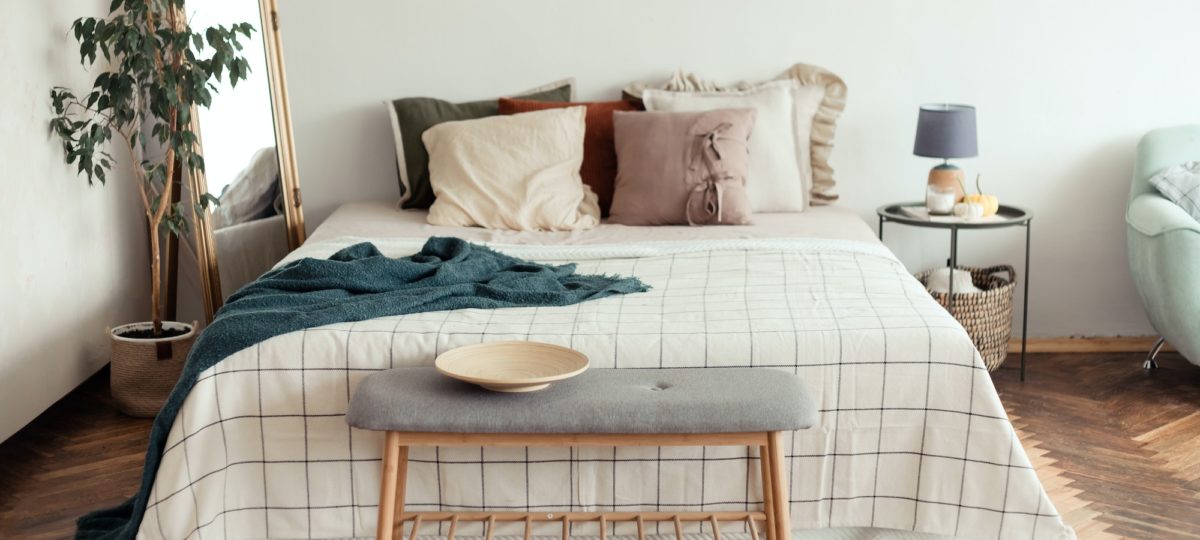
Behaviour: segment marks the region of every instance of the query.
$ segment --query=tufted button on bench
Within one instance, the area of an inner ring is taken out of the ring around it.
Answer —
[[[636,521],[639,538],[643,538],[643,521],[673,521],[681,539],[681,522],[708,521],[719,539],[718,521],[745,521],[756,539],[759,521],[765,522],[768,540],[790,539],[786,470],[780,446],[781,432],[810,428],[816,423],[817,413],[801,380],[790,373],[760,368],[654,369],[594,369],[541,391],[529,393],[496,393],[445,377],[431,368],[400,368],[378,372],[363,379],[353,397],[345,420],[353,427],[386,432],[377,535],[379,539],[403,538],[403,522],[413,521],[409,537],[415,540],[422,521],[450,521],[448,540],[452,540],[458,521],[486,521],[489,540],[496,522],[523,521],[528,539],[534,521],[561,521],[566,540],[571,522],[598,521],[603,539],[610,521]],[[403,512],[408,453],[410,446],[749,446],[758,448],[762,466],[764,510],[760,512],[567,512],[556,514],[516,512]]]

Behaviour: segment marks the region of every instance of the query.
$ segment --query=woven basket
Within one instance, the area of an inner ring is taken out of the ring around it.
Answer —
[[[1007,350],[1012,331],[1013,296],[1016,280],[1016,270],[1007,264],[984,268],[964,267],[957,268],[969,272],[974,285],[983,291],[975,293],[954,293],[954,303],[951,313],[966,330],[979,351],[988,370],[993,371],[999,368],[1007,358]],[[931,295],[945,308],[949,305],[949,293],[929,291]],[[916,274],[917,279],[925,286],[932,270]],[[995,274],[1008,273],[1007,278]]]
[[[149,328],[152,323],[132,323],[109,330],[112,345],[110,358],[111,368],[111,393],[119,409],[125,414],[136,417],[155,417],[178,379],[196,335],[196,323],[163,322],[163,328],[186,330],[185,334],[163,339],[134,339],[122,337],[123,332]]]

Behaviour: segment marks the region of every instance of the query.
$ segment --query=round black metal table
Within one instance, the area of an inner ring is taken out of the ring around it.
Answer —
[[[959,230],[992,229],[1020,226],[1025,228],[1025,245],[1024,278],[1022,285],[1023,299],[1020,368],[1020,380],[1024,381],[1025,377],[1028,311],[1028,289],[1030,258],[1031,223],[1033,216],[1030,211],[1012,205],[1000,205],[996,215],[1001,219],[993,219],[974,221],[938,221],[911,216],[903,211],[902,207],[925,207],[922,202],[911,202],[883,205],[876,210],[879,220],[879,239],[883,240],[884,223],[892,222],[915,227],[945,229],[950,230],[950,249],[949,266],[957,269],[957,246]],[[949,308],[953,307],[953,279],[950,279],[950,288],[948,298]]]

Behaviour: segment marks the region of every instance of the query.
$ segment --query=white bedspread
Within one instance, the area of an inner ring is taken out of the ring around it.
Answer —
[[[894,528],[971,538],[1074,538],[1046,496],[1004,412],[989,377],[965,332],[881,244],[829,239],[748,239],[565,246],[495,246],[509,254],[549,262],[576,261],[581,272],[635,275],[651,285],[653,290],[566,307],[436,312],[333,325],[282,335],[236,354],[203,374],[175,422],[140,532],[144,538],[333,538],[373,536],[377,505],[381,436],[348,428],[342,418],[356,383],[373,371],[399,366],[431,365],[437,354],[456,346],[490,340],[527,339],[562,344],[586,352],[595,368],[627,368],[752,366],[798,373],[810,386],[822,412],[819,426],[787,436],[792,521],[796,529],[845,526]],[[756,452],[734,448],[474,449],[413,450],[408,497],[413,509],[742,510],[759,505]],[[324,256],[361,238],[328,238],[305,245],[295,256]],[[380,239],[376,245],[393,257],[417,251],[419,240]]]

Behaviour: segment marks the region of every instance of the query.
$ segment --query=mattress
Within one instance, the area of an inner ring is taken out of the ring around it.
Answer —
[[[348,203],[340,207],[313,232],[308,241],[317,243],[341,237],[382,239],[393,238],[425,238],[433,236],[456,236],[470,241],[506,244],[538,244],[561,245],[617,244],[634,240],[651,242],[772,238],[823,238],[879,243],[871,228],[852,211],[838,206],[813,207],[802,213],[754,214],[753,225],[692,227],[688,226],[632,226],[604,223],[594,229],[554,232],[511,231],[430,225],[426,221],[427,212],[419,210],[398,210],[393,204],[382,202]]]
[[[461,236],[518,257],[553,263],[576,263],[580,272],[637,276],[653,287],[649,292],[612,297],[573,306],[432,312],[329,325],[278,336],[237,353],[202,374],[173,425],[139,533],[144,538],[366,538],[373,534],[378,498],[381,434],[348,428],[343,418],[357,382],[374,371],[402,366],[429,366],[442,351],[466,344],[509,339],[544,341],[577,348],[599,369],[756,367],[796,373],[808,384],[821,412],[818,426],[785,436],[792,524],[798,530],[841,528],[871,537],[876,528],[969,538],[1073,538],[1039,483],[970,338],[851,211],[821,207],[802,214],[757,216],[754,227],[599,227],[589,232],[519,233],[428,226],[419,212],[400,211],[379,203],[340,208],[290,259],[325,256],[352,243],[371,240],[389,257],[415,253],[428,235]],[[704,511],[753,509],[760,505],[757,450],[737,448],[452,448],[412,450],[408,506],[415,510],[609,510]],[[447,532],[431,524],[424,534]],[[460,535],[482,532],[460,526]]]

